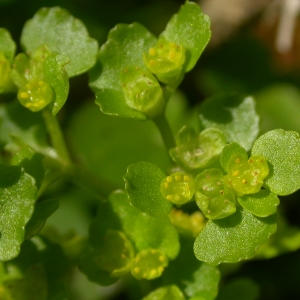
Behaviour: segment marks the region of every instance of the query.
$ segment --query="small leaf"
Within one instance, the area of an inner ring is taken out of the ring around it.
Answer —
[[[194,249],[195,254],[198,259],[212,265],[217,265],[221,263],[233,263],[244,259],[248,259],[254,256],[256,249],[265,243],[271,234],[275,233],[277,227],[276,220],[276,214],[265,218],[258,218],[245,210],[237,208],[237,211],[232,215],[226,218],[219,220],[209,221],[195,240]]]
[[[252,151],[252,155],[263,155],[268,161],[270,168],[270,172],[264,183],[265,187],[275,194],[280,195],[287,195],[291,194],[300,188],[300,144],[299,133],[292,131],[285,131],[281,129],[275,129],[277,130],[270,131],[259,137],[254,143]]]
[[[138,253],[134,259],[131,264],[131,273],[135,278],[139,280],[141,279],[145,279],[149,280],[157,278],[161,276],[163,272],[165,267],[167,267],[168,263],[168,259],[166,255],[160,251],[153,249],[147,249],[149,250],[144,250]]]
[[[9,32],[4,28],[0,28],[0,52],[2,52],[9,62],[10,63],[11,63],[15,55],[16,47],[16,45],[11,36]]]
[[[21,43],[25,49],[31,53],[35,52],[37,48],[42,45],[46,45],[50,51],[66,56],[70,59],[70,63],[66,67],[69,78],[87,71],[89,69],[95,64],[98,47],[97,41],[89,37],[86,28],[80,20],[76,19],[67,11],[58,7],[54,7],[52,8],[42,8],[35,14],[33,18],[26,22],[21,37]]]
[[[11,78],[11,70],[10,63],[8,60],[0,50],[0,94],[5,93],[7,93],[15,91],[15,86]]]
[[[278,206],[280,202],[277,196],[274,194],[266,190],[261,189],[258,193],[241,197],[238,197],[238,200],[242,207],[246,210],[250,212],[259,217],[266,217],[275,214],[277,210],[277,206]]]
[[[210,39],[211,34],[210,29],[210,21],[208,16],[202,13],[200,7],[195,3],[189,2],[187,0],[178,13],[173,16],[169,22],[164,32],[162,32],[161,37],[164,37],[167,41],[172,42],[183,46],[186,51],[186,60],[184,68],[185,72],[189,71],[193,68],[207,44]]]
[[[69,63],[69,59],[62,55],[58,55],[52,52],[46,59],[44,65],[44,69],[45,77],[47,82],[55,92],[55,98],[52,110],[53,115],[56,115],[63,106],[68,96],[69,90],[69,84],[68,75],[63,67]]]
[[[195,131],[192,127],[188,126],[183,126],[178,133],[176,139],[176,148],[170,149],[170,155],[175,162],[187,169],[191,170],[205,167],[216,161],[222,150],[225,145],[226,141],[223,133],[220,129],[211,128],[203,130],[198,136]]]
[[[36,200],[37,192],[33,178],[27,174],[18,166],[12,166],[0,165],[0,196],[1,202],[0,225],[1,230],[0,243],[0,260],[4,261],[9,260],[17,256],[20,250],[20,246],[24,239],[25,226],[32,214],[35,200]]]
[[[259,117],[256,112],[254,99],[251,97],[245,97],[234,94],[229,94],[225,95],[221,95],[210,98],[203,102],[204,103],[200,106],[199,115],[200,123],[203,128],[218,128],[224,132],[227,142],[231,142],[233,141],[239,144],[248,151],[250,150],[259,132]]]
[[[138,68],[145,69],[145,65],[143,59],[143,53],[147,51],[156,42],[156,38],[144,27],[138,23],[134,23],[130,25],[120,24],[110,31],[107,42],[101,47],[98,56],[98,65],[92,70],[90,84],[91,87],[96,94],[96,104],[98,104],[103,113],[107,114],[133,118],[142,120],[147,118],[145,114],[135,110],[127,106],[122,86],[121,75],[120,77],[121,71],[129,66],[133,66]]]
[[[220,163],[223,168],[227,173],[228,171],[228,170],[227,166],[230,159],[230,158],[236,154],[238,154],[246,159],[248,159],[248,156],[246,150],[237,143],[235,142],[231,142],[231,143],[227,145],[224,147],[220,156]]]
[[[171,212],[172,205],[169,201],[165,200],[161,193],[160,188],[161,182],[166,176],[156,165],[149,163],[145,162],[141,162],[128,166],[127,172],[124,176],[125,184],[125,188],[129,198],[132,205],[147,214],[158,217],[165,216]]]
[[[30,239],[41,231],[44,226],[46,222],[48,217],[49,217],[58,209],[59,205],[59,201],[51,199],[36,203],[32,217],[26,225],[25,232],[25,239]]]
[[[142,299],[143,300],[184,300],[186,299],[180,289],[175,285],[169,285],[171,286],[162,287],[155,290]]]
[[[30,148],[26,148],[21,151],[15,154],[12,159],[11,164],[14,165],[18,165],[23,168],[24,168],[25,172],[30,175],[35,179],[38,190],[39,189],[43,180],[44,175],[45,173],[45,169],[43,161],[44,157],[44,156],[40,154],[35,152]]]

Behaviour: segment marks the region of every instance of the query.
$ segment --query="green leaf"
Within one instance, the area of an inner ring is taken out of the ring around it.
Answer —
[[[278,197],[274,194],[266,190],[261,189],[258,193],[241,197],[238,197],[238,200],[242,207],[246,210],[259,217],[266,217],[275,214],[277,210],[277,206],[278,206],[280,202]]]
[[[275,233],[277,227],[275,214],[266,218],[258,218],[245,210],[237,208],[237,211],[232,215],[226,218],[219,220],[209,221],[195,240],[194,249],[195,254],[198,259],[212,265],[217,265],[221,263],[233,263],[244,259],[248,259],[254,256],[256,249],[265,243],[271,234]]]
[[[23,168],[24,168],[25,172],[30,175],[35,179],[37,188],[39,189],[42,183],[45,172],[45,168],[43,162],[44,156],[40,154],[35,152],[30,148],[26,148],[21,151],[15,154],[12,159],[11,164],[14,165],[18,165]]]
[[[98,247],[101,238],[107,229],[122,230],[130,239],[138,251],[150,249],[156,249],[167,255],[170,259],[174,259],[178,254],[180,245],[177,231],[173,227],[168,217],[162,217],[158,218],[146,215],[131,205],[130,205],[127,195],[122,191],[116,191],[109,196],[109,203],[100,205],[98,210],[97,217],[90,226],[90,241],[94,247]]]
[[[256,112],[254,99],[250,96],[246,97],[240,96],[236,94],[229,94],[225,95],[220,95],[210,98],[203,102],[200,108],[199,113],[200,125],[204,128],[218,128],[223,131],[228,142],[232,142],[233,141],[241,145],[246,151],[250,150],[259,132],[259,117]]]
[[[229,283],[220,288],[219,296],[215,299],[218,300],[241,300],[239,299],[248,300],[255,300],[259,299],[260,293],[258,284],[248,278],[239,278],[229,282]]]
[[[52,151],[48,144],[47,139],[47,131],[42,117],[40,114],[36,114],[24,108],[16,101],[0,105],[0,144],[5,145],[5,149],[12,152],[16,152],[22,149],[27,146],[29,146],[35,151],[47,155]],[[55,152],[52,153],[55,155]]]
[[[191,170],[205,167],[216,161],[222,150],[225,145],[226,141],[223,133],[220,129],[211,128],[203,130],[198,136],[194,129],[190,126],[185,126],[180,129],[177,135],[176,140],[176,148],[170,149],[170,155],[175,162],[187,169]]]
[[[182,238],[181,241],[181,249],[179,255],[174,261],[170,261],[170,265],[166,269],[163,276],[163,285],[175,284],[189,297],[202,297],[206,300],[214,300],[218,292],[218,287],[221,276],[217,267],[211,266],[196,259],[193,250],[193,239]]]
[[[28,70],[30,70],[30,64],[29,57],[24,53],[19,53],[14,59],[12,64],[11,77],[15,85],[19,88],[23,87],[29,81],[30,77]]]
[[[155,290],[142,299],[143,300],[184,300],[186,299],[180,289],[175,285],[169,285],[171,286],[162,287]]]
[[[237,143],[235,142],[231,142],[231,143],[227,145],[224,147],[220,156],[220,163],[223,168],[227,173],[228,171],[227,166],[229,161],[233,155],[237,154],[245,158],[246,159],[248,159],[248,156],[246,150]]]
[[[127,172],[124,176],[125,184],[125,188],[129,198],[132,205],[142,211],[142,212],[150,215],[159,217],[164,216],[170,213],[172,205],[169,201],[165,200],[161,193],[160,187],[162,180],[167,176],[156,165],[149,163],[145,162],[141,162],[128,166]]]
[[[56,115],[61,108],[62,108],[64,104],[67,99],[69,91],[69,86],[68,75],[63,67],[69,63],[69,59],[62,55],[58,55],[55,53],[51,53],[46,59],[44,65],[44,72],[47,83],[54,89],[55,93],[55,99],[52,110],[53,115]]]
[[[277,130],[270,131],[259,137],[254,143],[252,151],[252,155],[263,155],[268,161],[270,169],[270,173],[264,182],[265,187],[275,194],[280,195],[287,195],[291,194],[300,188],[300,144],[299,133],[292,131],[285,131],[281,129],[275,129]]]
[[[37,192],[33,178],[24,172],[19,166],[9,166],[0,164],[0,196],[1,202],[0,225],[1,230],[0,245],[0,260],[4,261],[9,260],[17,256],[20,250],[20,246],[24,239],[25,225],[29,220],[33,212],[34,201],[36,200]]]
[[[76,19],[67,11],[59,7],[54,7],[52,8],[42,8],[35,14],[33,18],[27,21],[23,29],[21,37],[21,43],[25,49],[31,53],[35,52],[37,48],[42,45],[46,45],[50,51],[66,56],[70,59],[70,63],[66,67],[69,78],[87,71],[89,69],[95,64],[98,47],[97,41],[89,37],[86,28],[80,20]]]
[[[103,113],[143,120],[147,118],[145,114],[127,106],[122,86],[121,76],[121,71],[129,67],[135,67],[145,69],[146,67],[143,60],[143,53],[147,51],[156,42],[156,38],[144,27],[136,22],[130,25],[120,24],[110,31],[107,42],[101,47],[98,56],[98,65],[92,70],[90,84],[91,87],[96,94],[96,104],[98,104]]]
[[[16,45],[11,36],[9,32],[4,28],[0,28],[0,50],[8,60],[11,63],[15,55],[16,47]]]
[[[48,217],[49,217],[58,209],[59,205],[59,201],[51,199],[50,199],[40,202],[36,203],[32,217],[26,225],[25,232],[25,239],[30,239],[34,236],[38,234],[44,226],[46,222]]]
[[[162,252],[155,249],[147,249],[149,250],[144,250],[138,253],[131,263],[131,273],[135,278],[139,280],[144,279],[151,280],[157,278],[161,276],[164,270],[168,265],[168,259],[166,255]]]
[[[189,2],[187,0],[178,13],[173,16],[169,22],[164,32],[160,35],[170,42],[173,42],[179,45],[182,45],[186,51],[186,60],[184,68],[185,72],[189,71],[193,68],[207,44],[210,39],[211,34],[210,29],[210,21],[208,16],[202,13],[200,7],[195,3]]]

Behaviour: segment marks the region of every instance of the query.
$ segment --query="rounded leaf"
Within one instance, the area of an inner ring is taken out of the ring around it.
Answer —
[[[4,28],[0,28],[0,52],[2,52],[4,56],[8,61],[10,63],[11,63],[15,55],[16,47],[16,45],[11,36],[9,32]]]
[[[35,52],[37,48],[42,45],[46,45],[50,51],[66,56],[70,59],[70,63],[66,66],[66,70],[70,78],[88,70],[95,64],[98,47],[97,41],[89,37],[86,28],[80,20],[76,19],[66,10],[59,7],[54,7],[52,8],[42,8],[35,14],[33,18],[27,21],[23,29],[21,37],[21,43],[25,49],[31,53]]]
[[[143,300],[185,300],[184,294],[182,292],[176,285],[169,285],[171,286],[162,287],[155,290],[142,299]]]
[[[277,218],[276,214],[270,216],[265,218],[260,218],[247,211],[237,207],[237,211],[229,217],[219,220],[209,220],[208,222],[196,239],[194,245],[194,251],[196,258],[212,265],[217,265],[221,263],[234,263],[244,259],[248,259],[254,256],[256,249],[261,246],[266,242],[270,235],[276,232],[277,226],[276,220]]]
[[[291,194],[300,188],[300,144],[299,133],[292,131],[285,131],[281,129],[275,129],[277,130],[270,131],[259,137],[254,143],[252,151],[252,155],[261,155],[267,158],[270,168],[270,172],[263,185],[276,195],[287,195]]]

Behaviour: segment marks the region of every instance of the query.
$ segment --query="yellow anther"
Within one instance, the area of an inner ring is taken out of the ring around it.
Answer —
[[[238,176],[239,175],[239,171],[237,170],[236,170],[231,174],[234,176]]]
[[[166,181],[164,184],[165,189],[168,189],[169,187],[169,185]]]
[[[183,179],[185,180],[183,181],[187,181],[186,182],[190,180],[190,177],[186,175],[185,175]]]
[[[29,94],[26,92],[22,92],[19,94],[20,98],[25,99],[29,98]]]
[[[46,102],[43,100],[41,100],[37,103],[41,106]]]
[[[248,180],[244,179],[243,178],[242,183],[246,184],[248,182],[246,181]]]
[[[172,179],[169,175],[166,179],[166,180],[168,183],[172,182]]]
[[[156,54],[156,50],[154,48],[150,48],[149,51],[149,55],[154,56]]]
[[[176,175],[175,177],[176,181],[180,181],[181,180],[181,176],[180,175]]]
[[[133,271],[136,273],[139,273],[140,272],[140,268],[136,267],[135,267]]]
[[[161,265],[158,269],[160,273],[162,273],[164,269]]]
[[[25,104],[25,107],[29,108],[32,107],[32,103],[30,102],[29,102]]]
[[[150,273],[151,276],[156,276],[158,272],[157,271],[156,269],[152,269]]]
[[[171,195],[167,195],[166,199],[168,200],[172,200],[173,198],[173,196]]]
[[[169,52],[169,56],[172,60],[176,55],[175,51],[171,51]]]
[[[165,258],[164,260],[164,256],[160,255],[162,256],[159,256],[159,260],[160,262],[164,262]]]

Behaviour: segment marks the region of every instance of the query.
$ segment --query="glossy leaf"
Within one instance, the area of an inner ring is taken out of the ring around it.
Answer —
[[[86,28],[80,20],[76,19],[67,11],[59,7],[54,7],[52,8],[42,8],[35,14],[33,18],[27,21],[23,29],[21,37],[21,43],[26,51],[33,52],[41,45],[46,45],[50,51],[66,56],[70,59],[70,63],[66,67],[69,78],[87,71],[89,69],[95,64],[98,47],[97,41],[89,37]]]
[[[40,188],[45,173],[45,169],[43,161],[44,157],[40,154],[35,152],[30,148],[26,148],[21,151],[15,154],[12,159],[11,164],[14,165],[18,165],[23,168],[24,168],[25,172],[30,175],[34,178],[38,189]]]
[[[275,214],[266,218],[259,218],[243,209],[238,209],[232,216],[219,220],[209,221],[195,240],[194,249],[195,254],[198,259],[212,265],[217,265],[223,262],[228,263],[237,262],[244,259],[248,259],[254,256],[256,249],[264,244],[271,234],[275,233],[277,227]]]
[[[186,299],[180,289],[175,285],[169,285],[171,286],[162,287],[155,290],[142,299],[143,300],[184,300]]]
[[[187,1],[182,6],[178,13],[173,16],[167,25],[166,29],[162,32],[161,36],[165,38],[168,42],[173,42],[179,45],[182,45],[186,51],[186,61],[184,66],[185,72],[189,71],[193,68],[210,39],[211,34],[210,29],[210,21],[207,15],[203,14],[199,6],[195,3]]]
[[[280,195],[288,195],[294,192],[300,188],[300,144],[299,133],[292,131],[285,131],[281,129],[277,129],[266,133],[258,138],[253,145],[252,155],[264,155],[268,161],[270,168],[270,172],[264,183],[265,187],[275,194]]]
[[[227,173],[228,171],[227,165],[231,157],[237,154],[241,156],[246,159],[248,159],[248,156],[246,150],[237,143],[236,142],[232,142],[224,147],[220,156],[220,163],[223,168]]]
[[[277,210],[277,206],[278,206],[280,202],[278,197],[274,194],[266,190],[261,189],[258,193],[241,197],[238,197],[238,200],[242,207],[246,210],[259,217],[267,217],[267,216],[275,214]]]
[[[173,227],[167,216],[158,218],[146,215],[131,205],[130,205],[127,195],[122,191],[118,191],[111,194],[109,198],[109,203],[104,204],[99,206],[97,217],[90,226],[90,241],[94,247],[98,246],[101,238],[107,229],[122,230],[130,239],[138,251],[149,249],[156,249],[167,255],[170,259],[174,259],[178,254],[180,245],[177,231]]]
[[[199,114],[200,125],[204,128],[217,128],[223,131],[228,142],[235,142],[239,144],[247,151],[249,151],[259,132],[259,117],[256,111],[254,98],[250,97],[245,97],[234,94],[229,94],[225,95],[221,95],[210,98],[203,102],[200,107]]]
[[[48,83],[55,92],[55,98],[52,110],[53,115],[56,115],[61,108],[62,108],[64,104],[67,99],[69,91],[69,84],[68,75],[65,70],[65,65],[69,64],[69,60],[66,56],[54,54],[56,53],[51,53],[45,61],[44,65],[44,69],[45,77]]]
[[[25,232],[25,239],[30,239],[34,236],[38,234],[44,226],[46,222],[48,217],[49,217],[57,210],[59,206],[59,202],[56,200],[50,199],[40,202],[36,203],[32,217],[26,225]]]
[[[170,155],[174,161],[185,168],[189,170],[203,168],[207,166],[216,160],[221,152],[224,146],[226,141],[224,135],[221,131],[217,129],[211,128],[204,130],[197,135],[195,131],[192,127],[188,126],[183,126],[178,133],[176,139],[176,148],[170,149]]]
[[[9,32],[9,31],[4,28],[0,28],[0,52],[2,52],[9,62],[10,63],[11,63],[15,55],[16,47],[16,45],[11,36]]]
[[[144,250],[138,253],[131,263],[131,273],[137,280],[144,279],[151,280],[157,278],[161,276],[165,268],[168,264],[168,259],[166,255],[162,252],[155,249],[147,249],[149,250]]]
[[[132,205],[148,215],[160,217],[165,216],[171,212],[172,204],[163,197],[161,193],[160,187],[162,180],[167,176],[156,165],[149,163],[145,162],[141,162],[128,166],[127,172],[124,176],[125,184],[125,188],[129,198]]]
[[[107,42],[101,47],[98,56],[98,65],[92,70],[90,84],[91,87],[96,94],[96,104],[98,104],[103,113],[143,120],[147,118],[145,114],[129,107],[126,103],[120,75],[122,70],[130,66],[145,69],[145,65],[143,59],[143,53],[147,51],[156,42],[156,38],[143,26],[137,23],[134,23],[130,25],[120,24],[118,25],[110,31]]]
[[[17,256],[20,250],[20,246],[24,239],[25,225],[29,220],[33,212],[33,209],[37,194],[37,190],[34,179],[23,171],[20,166],[14,166],[0,165],[0,196],[1,202],[0,225],[1,230],[0,245],[0,259],[3,261],[9,260]]]

